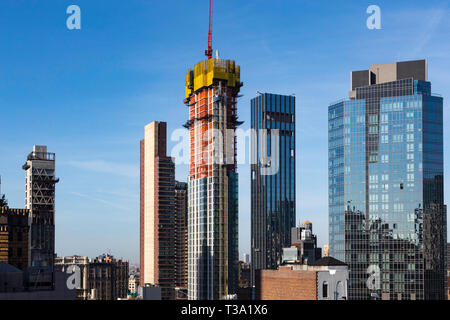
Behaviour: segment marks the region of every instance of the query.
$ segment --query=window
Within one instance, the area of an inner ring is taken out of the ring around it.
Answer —
[[[397,102],[393,103],[393,111],[402,111],[403,107],[403,102]]]
[[[395,143],[399,143],[403,142],[403,135],[394,135],[393,138],[393,142]]]
[[[328,298],[328,284],[327,282],[323,282],[322,289],[322,295],[324,299],[327,298]]]
[[[376,114],[372,115],[369,115],[369,123],[372,124],[378,124],[378,115]]]
[[[378,127],[376,126],[369,126],[369,134],[378,134]]]

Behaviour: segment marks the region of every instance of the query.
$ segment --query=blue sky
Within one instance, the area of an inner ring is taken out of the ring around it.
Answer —
[[[185,72],[202,59],[206,44],[208,1],[104,0],[1,0],[0,5],[0,145],[0,172],[3,182],[2,189],[13,207],[24,207],[24,173],[21,167],[34,144],[47,144],[50,152],[56,152],[58,178],[56,208],[56,250],[59,255],[81,255],[96,256],[106,251],[137,264],[139,255],[139,140],[143,137],[145,124],[155,120],[167,121],[169,134],[184,123],[188,115],[183,101]],[[238,107],[244,130],[249,127],[250,100],[258,91],[297,95],[297,221],[312,220],[321,246],[328,242],[327,109],[329,103],[348,96],[351,70],[366,69],[370,64],[426,58],[429,64],[429,76],[434,92],[444,95],[445,123],[449,120],[448,103],[450,96],[450,4],[443,1],[337,1],[215,0],[213,47],[219,49],[221,58],[235,59],[241,67],[241,77],[244,85]],[[240,165],[240,252],[250,252],[249,165]],[[73,3],[81,7],[82,29],[69,31],[66,27],[66,8]],[[367,8],[372,3],[381,7],[382,30],[367,30]],[[177,180],[187,180],[187,166],[181,165],[176,168]],[[445,126],[445,158],[448,159],[450,130]],[[450,178],[446,175],[446,199],[450,198]],[[169,141],[169,150],[177,143]],[[445,164],[446,173],[450,163]]]

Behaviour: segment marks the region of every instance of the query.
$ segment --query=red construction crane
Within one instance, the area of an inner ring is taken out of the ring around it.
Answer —
[[[211,59],[213,54],[212,43],[212,30],[213,12],[213,0],[210,0],[209,7],[209,27],[207,45],[207,50],[205,50],[205,55],[209,58],[207,59]]]

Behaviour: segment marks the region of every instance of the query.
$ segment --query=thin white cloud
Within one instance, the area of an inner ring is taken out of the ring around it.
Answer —
[[[98,189],[97,192],[101,194],[118,197],[130,199],[130,200],[134,200],[139,199],[139,195],[130,193],[125,190],[115,191],[111,191],[100,189]]]
[[[131,209],[128,207],[122,206],[117,204],[117,203],[109,201],[99,198],[94,197],[84,194],[76,192],[71,192],[71,194],[88,199],[94,201],[114,207],[125,211],[129,211]]]
[[[380,37],[377,41],[381,47],[385,47],[390,46],[394,48],[398,47],[396,60],[409,59],[415,59],[434,56],[436,54],[440,56],[445,56],[445,49],[446,43],[438,40],[446,36],[448,28],[448,19],[449,11],[446,5],[443,6],[425,9],[416,9],[392,11],[384,14],[382,20],[386,22],[386,26],[389,22],[389,32]]]
[[[97,160],[93,161],[69,161],[67,164],[77,168],[95,172],[100,173],[105,173],[123,176],[131,178],[137,178],[139,175],[139,170],[137,166],[110,162],[105,161],[101,160]]]
[[[441,9],[437,9],[432,11],[429,17],[426,19],[427,23],[424,27],[422,33],[419,35],[417,45],[413,48],[412,52],[412,56],[414,57],[420,54],[422,54],[425,47],[430,41],[435,34],[435,32],[439,26],[442,20],[446,13],[446,10]]]

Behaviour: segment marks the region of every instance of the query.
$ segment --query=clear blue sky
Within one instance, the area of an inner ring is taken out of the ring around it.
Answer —
[[[184,123],[188,115],[183,103],[185,72],[202,58],[206,43],[208,0],[174,0],[170,1],[142,0],[0,0],[0,172],[3,182],[2,190],[14,207],[24,207],[24,173],[21,167],[34,144],[47,144],[50,152],[56,152],[58,178],[56,208],[56,250],[59,255],[98,255],[106,251],[137,263],[139,251],[139,140],[143,137],[145,124],[155,120],[167,121],[169,134]],[[443,1],[339,1],[215,0],[213,44],[223,58],[236,60],[241,66],[241,75],[244,85],[238,107],[244,130],[249,126],[250,100],[258,91],[297,95],[297,220],[312,220],[321,246],[328,242],[327,139],[327,108],[329,103],[348,96],[351,70],[366,69],[370,64],[427,58],[434,92],[442,94],[445,100],[445,123],[449,123],[448,102],[450,98],[450,5]],[[240,170],[240,252],[249,252],[250,240],[249,165],[241,165]],[[66,28],[66,8],[72,4],[81,6],[82,29],[70,31]],[[368,30],[366,8],[372,4],[380,6],[382,13],[382,30]],[[176,174],[179,180],[187,180],[187,166],[178,166]],[[445,158],[449,155],[449,126],[445,127]],[[450,199],[450,176],[446,175],[446,199]],[[444,165],[447,173],[450,161]],[[170,141],[169,150],[176,143]]]

